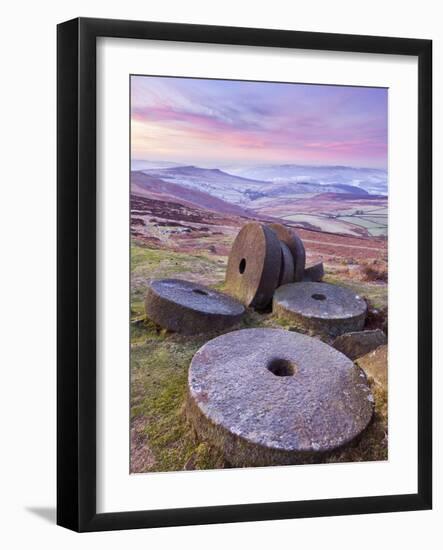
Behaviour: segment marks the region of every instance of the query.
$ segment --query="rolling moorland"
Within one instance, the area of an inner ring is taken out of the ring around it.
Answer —
[[[307,266],[321,260],[325,265],[325,281],[341,284],[354,290],[369,302],[368,328],[385,327],[387,316],[387,200],[386,173],[382,171],[339,167],[308,167],[292,166],[214,169],[140,162],[132,165],[131,181],[131,472],[182,470],[229,467],[219,452],[196,438],[186,420],[183,409],[189,363],[197,349],[216,334],[187,337],[165,332],[145,318],[143,301],[148,279],[159,277],[178,277],[222,289],[230,246],[242,225],[249,221],[279,221],[295,228],[304,242],[307,253]],[[346,461],[382,460],[387,458],[387,388],[372,382],[376,403],[375,420],[358,441],[326,459],[333,462]],[[292,328],[266,313],[249,311],[238,328],[259,326]]]

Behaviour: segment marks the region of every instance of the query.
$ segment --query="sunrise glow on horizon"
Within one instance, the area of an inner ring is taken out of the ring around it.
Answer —
[[[131,76],[131,159],[166,161],[210,167],[238,164],[293,164],[338,165],[387,169],[387,89],[338,86],[254,82],[142,76]]]

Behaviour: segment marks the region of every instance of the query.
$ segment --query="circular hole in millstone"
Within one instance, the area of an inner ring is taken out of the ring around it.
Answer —
[[[239,266],[239,270],[240,274],[243,274],[245,272],[246,266],[246,259],[244,258],[240,261]]]
[[[316,293],[314,295],[313,293],[311,297],[315,300],[322,301],[326,300],[326,296],[324,294],[320,294]]]
[[[267,366],[267,369],[276,376],[292,376],[296,373],[297,369],[296,365],[285,359],[276,358],[271,360]]]
[[[194,289],[191,291],[197,294],[207,296],[208,294],[207,292],[200,289]]]

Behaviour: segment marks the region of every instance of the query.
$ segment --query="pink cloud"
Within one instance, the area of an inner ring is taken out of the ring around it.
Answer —
[[[182,154],[183,146],[170,136],[180,135],[186,143],[186,150],[194,150],[197,159],[221,158],[224,150],[228,162],[230,157],[263,160],[311,160],[352,164],[385,166],[387,161],[387,90],[378,89],[241,82],[145,77],[137,77],[132,83],[131,117],[149,132],[150,125],[166,129],[158,138],[163,140],[162,147],[169,151],[176,149],[176,159]],[[145,151],[140,151],[146,158],[150,157],[149,143]]]

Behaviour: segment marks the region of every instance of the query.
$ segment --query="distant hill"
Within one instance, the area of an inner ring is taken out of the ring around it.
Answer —
[[[245,209],[254,210],[256,201],[280,199],[291,200],[299,195],[327,193],[367,195],[367,191],[363,188],[345,183],[323,184],[312,181],[290,180],[279,178],[277,180],[267,181],[227,173],[219,169],[210,169],[193,166],[173,166],[173,167],[154,169],[145,169],[136,173],[142,174],[158,182],[173,184],[189,191],[199,192]],[[183,192],[174,187],[174,197]]]
[[[137,195],[141,196],[166,200],[173,199],[182,204],[194,206],[227,214],[248,217],[256,217],[254,213],[235,204],[229,203],[210,194],[169,181],[158,178],[140,171],[135,171],[131,173],[131,193]]]
[[[218,198],[226,202],[228,202],[246,207],[250,201],[248,194],[248,190],[257,191],[264,183],[240,177],[225,173],[218,169],[210,169],[193,166],[180,166],[172,168],[143,170],[144,174],[161,179],[164,181],[176,184],[188,189],[197,190]]]
[[[257,179],[263,181],[278,183],[286,183],[290,182],[297,183],[310,183],[324,185],[350,185],[354,188],[362,189],[372,194],[387,195],[387,174],[386,170],[371,168],[361,168],[345,166],[324,166],[289,164],[281,165],[232,166],[224,168],[227,173],[243,177]]]
[[[164,161],[151,161],[147,160],[131,159],[131,171],[136,171],[154,169],[160,169],[167,168],[175,166],[180,166],[180,164],[172,162]]]

